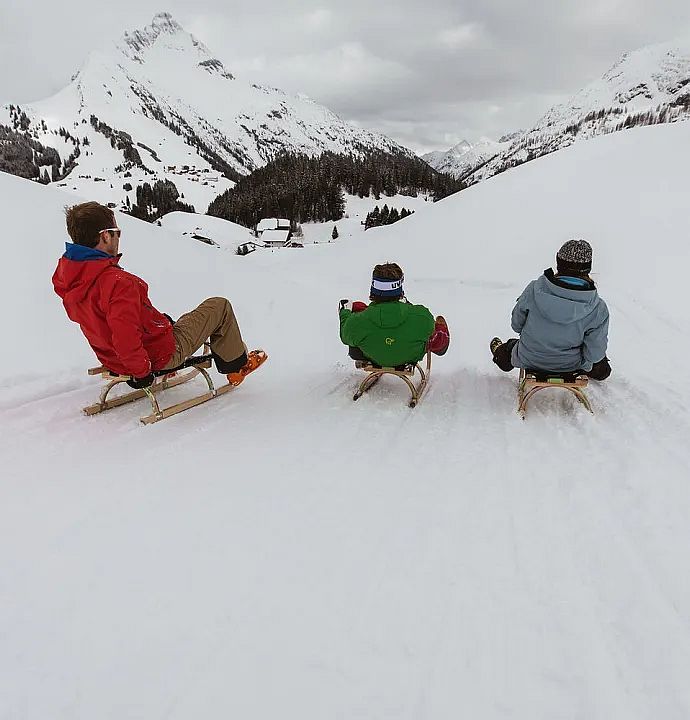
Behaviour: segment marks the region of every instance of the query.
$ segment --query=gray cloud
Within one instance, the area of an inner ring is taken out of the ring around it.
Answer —
[[[165,8],[150,0],[124,0],[94,8],[93,0],[69,0],[58,4],[37,0],[33,4],[3,9],[0,19],[0,61],[4,69],[0,79],[0,98],[4,101],[26,102],[49,95],[64,86],[91,49],[120,37],[125,30],[146,25],[156,12],[165,9],[209,47],[236,75],[294,92],[304,92],[351,121],[386,133],[418,151],[445,147],[465,137],[474,140],[531,125],[553,102],[561,101],[604,72],[626,50],[672,38],[690,26],[690,4],[683,0],[583,0],[561,3],[542,0],[435,0],[433,4],[400,0],[394,7],[357,0],[346,3],[200,0],[192,6],[181,0],[169,0]]]

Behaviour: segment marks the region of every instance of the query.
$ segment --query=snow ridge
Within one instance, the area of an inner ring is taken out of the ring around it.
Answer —
[[[578,141],[636,126],[680,121],[690,118],[690,36],[668,42],[644,47],[635,51],[626,53],[601,77],[581,90],[567,102],[553,107],[529,131],[506,137],[506,142],[493,145],[494,157],[488,151],[475,158],[468,154],[461,154],[456,159],[453,147],[447,153],[435,154],[428,160],[435,169],[444,168],[462,178],[470,185],[515,166],[569,146]]]

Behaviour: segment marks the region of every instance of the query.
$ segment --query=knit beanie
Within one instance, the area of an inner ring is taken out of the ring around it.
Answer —
[[[592,250],[591,246],[587,241],[580,239],[574,239],[566,242],[559,250],[556,256],[557,269],[559,274],[566,274],[569,272],[580,274],[586,274],[591,271],[592,263]]]

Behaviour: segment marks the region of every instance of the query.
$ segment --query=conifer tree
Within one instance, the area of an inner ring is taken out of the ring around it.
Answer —
[[[336,224],[335,226],[334,224],[332,234],[331,236],[333,240],[337,239],[339,236],[339,235]]]
[[[367,214],[365,225],[365,229],[369,229],[371,227],[377,227],[380,223],[380,210],[377,204],[374,209],[374,210]]]

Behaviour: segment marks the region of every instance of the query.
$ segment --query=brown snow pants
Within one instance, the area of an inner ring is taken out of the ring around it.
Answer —
[[[173,325],[176,349],[166,367],[173,368],[178,366],[199,348],[210,338],[210,345],[218,370],[223,373],[235,372],[246,363],[246,347],[242,339],[239,327],[230,302],[221,296],[205,299],[196,309],[181,316]]]

